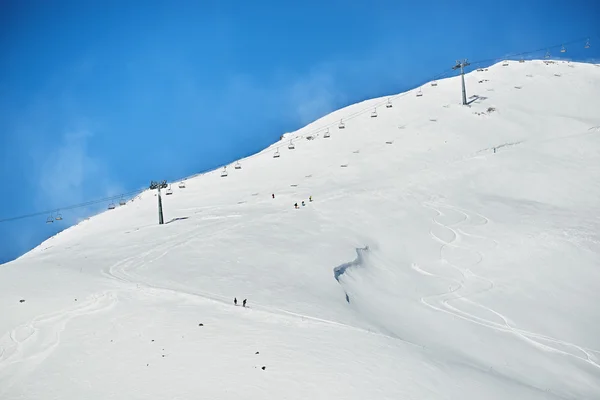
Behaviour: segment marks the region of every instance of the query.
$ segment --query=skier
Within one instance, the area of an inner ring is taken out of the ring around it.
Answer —
[[[295,203],[294,206],[297,210],[299,207],[298,208],[298,203]]]
[[[305,202],[303,200],[301,204],[303,205],[301,206],[305,206]]]
[[[309,202],[310,202],[314,201],[312,200],[312,196],[309,196]]]
[[[234,298],[234,305],[238,306],[237,305],[237,298]]]
[[[247,299],[244,299],[243,302],[243,307],[247,307],[246,306]]]
[[[275,195],[273,193],[272,196],[273,200],[275,197]]]

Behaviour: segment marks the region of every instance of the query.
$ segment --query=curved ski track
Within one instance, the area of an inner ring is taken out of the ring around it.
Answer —
[[[424,203],[423,206],[436,212],[436,216],[432,217],[432,224],[448,231],[452,234],[452,240],[446,241],[435,234],[434,230],[430,228],[430,234],[433,239],[441,244],[439,257],[443,264],[460,273],[461,277],[459,280],[430,272],[415,264],[411,267],[416,271],[424,275],[451,281],[456,286],[450,286],[447,292],[421,297],[421,302],[431,308],[488,328],[513,334],[540,350],[557,353],[578,359],[600,369],[600,366],[591,353],[599,353],[598,350],[590,349],[565,341],[548,336],[518,328],[504,315],[475,301],[469,297],[486,292],[494,288],[494,281],[475,274],[470,269],[479,265],[484,259],[484,254],[461,243],[470,237],[490,240],[497,246],[498,242],[483,236],[467,233],[463,230],[470,227],[484,226],[491,222],[485,216],[462,209],[454,206]],[[478,261],[471,265],[457,265],[453,263],[444,256],[444,251],[447,247],[469,251],[477,255]],[[458,301],[467,302],[497,316],[502,322],[496,322],[462,310],[449,303]],[[451,224],[445,224],[438,221],[439,217],[447,215],[439,209],[444,209],[456,213],[461,216],[461,220]],[[479,280],[488,283],[488,287],[478,291],[462,294],[461,292],[467,291],[472,285],[473,280]],[[474,219],[470,214],[474,214],[484,222],[481,224],[467,224]],[[550,346],[553,344],[574,349],[574,353],[569,352]],[[463,225],[463,229],[457,227]]]
[[[21,378],[47,358],[60,343],[60,337],[68,322],[77,317],[89,315],[108,310],[116,304],[117,298],[115,291],[110,290],[92,295],[87,300],[79,302],[77,306],[63,310],[39,316],[30,321],[15,328],[0,338],[0,379],[4,384],[0,393],[0,397]]]

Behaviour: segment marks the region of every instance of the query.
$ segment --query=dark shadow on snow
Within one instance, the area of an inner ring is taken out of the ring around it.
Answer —
[[[334,268],[334,275],[335,279],[339,282],[340,277],[345,273],[348,268],[354,267],[358,267],[362,266],[364,259],[363,253],[369,250],[369,246],[362,248],[356,248],[357,258],[353,261],[342,264]],[[347,293],[345,293],[347,302],[350,303],[350,299]]]
[[[164,224],[168,224],[176,221],[182,220],[185,220],[189,218],[188,216],[184,217],[180,217],[174,218]]]

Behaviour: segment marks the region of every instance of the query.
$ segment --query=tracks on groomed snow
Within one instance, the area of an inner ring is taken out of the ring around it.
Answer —
[[[0,388],[0,396],[22,377],[32,370],[49,356],[55,348],[59,346],[62,333],[68,322],[75,318],[89,315],[108,310],[116,304],[117,298],[115,291],[111,290],[95,294],[80,302],[76,306],[55,312],[39,316],[30,321],[15,328],[0,338],[0,380],[3,384]]]
[[[485,236],[466,232],[467,228],[482,227],[489,224],[490,220],[483,215],[453,206],[429,203],[422,204],[436,213],[432,218],[432,227],[430,231],[430,236],[441,245],[439,257],[442,265],[447,267],[454,277],[446,276],[430,271],[425,267],[414,264],[412,267],[415,271],[424,275],[446,280],[450,282],[448,291],[422,297],[420,302],[437,311],[446,313],[470,322],[492,329],[513,334],[540,350],[556,353],[575,358],[594,366],[600,368],[592,353],[598,353],[598,350],[589,349],[563,340],[517,328],[508,317],[493,309],[475,301],[473,296],[495,289],[494,281],[476,274],[473,269],[481,267],[485,257],[483,253],[467,243],[472,240],[487,241],[497,246],[498,242]],[[496,316],[495,321],[463,310],[458,306],[462,301]],[[479,219],[479,223],[473,222]]]

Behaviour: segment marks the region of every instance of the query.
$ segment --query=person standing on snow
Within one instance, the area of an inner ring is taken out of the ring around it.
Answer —
[[[314,201],[312,200],[312,196],[309,196],[309,202],[310,202]]]
[[[303,205],[301,206],[305,206],[305,202],[303,200],[301,204]]]
[[[273,200],[275,197],[275,195],[273,193],[272,196]]]
[[[298,203],[295,203],[294,206],[297,210],[299,207],[298,208]]]
[[[237,305],[237,298],[234,298],[234,305],[238,306]]]
[[[247,307],[246,306],[247,299],[244,299],[243,302],[243,307]]]

